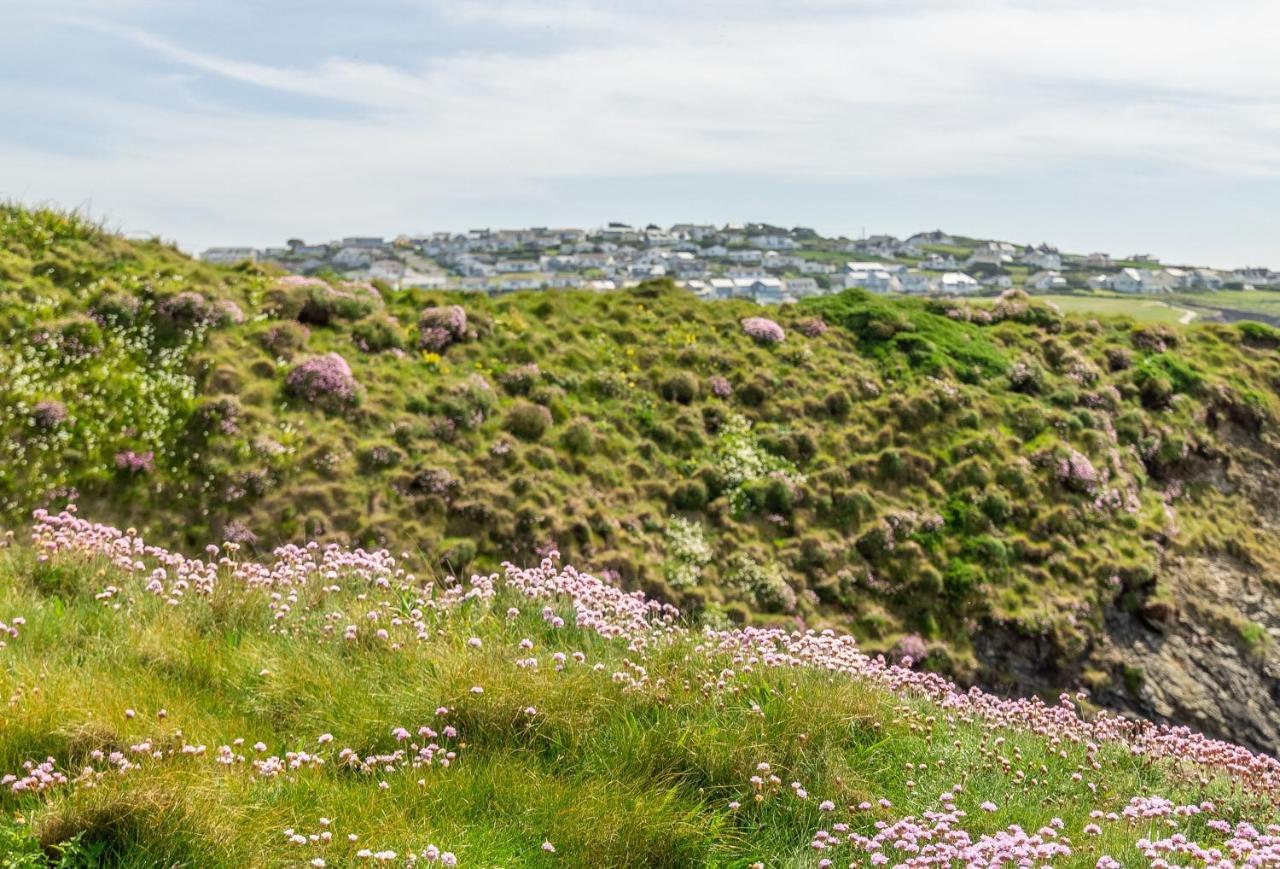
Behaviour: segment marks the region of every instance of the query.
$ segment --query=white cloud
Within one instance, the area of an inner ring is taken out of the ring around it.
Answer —
[[[116,144],[87,156],[40,153],[0,141],[0,193],[11,192],[20,178],[36,190],[96,190],[99,202],[133,202],[142,214],[163,212],[146,202],[199,203],[228,226],[250,201],[259,227],[298,225],[311,210],[329,208],[382,225],[416,212],[415,199],[496,195],[565,178],[727,173],[843,178],[978,175],[1087,161],[1122,160],[1236,176],[1280,177],[1280,64],[1274,60],[1280,3],[1103,2],[851,3],[828,0],[634,4],[603,2],[542,3],[441,0],[429,5],[447,22],[507,28],[515,35],[505,51],[461,51],[400,66],[333,56],[291,63],[248,61],[111,21],[98,21],[95,38],[121,40],[197,78],[186,84],[191,98],[183,103],[137,95],[62,94],[47,101]],[[199,88],[202,75],[281,94],[330,101],[354,109],[338,118],[263,112],[253,101],[212,109]],[[563,40],[545,51],[540,39],[551,30]]]

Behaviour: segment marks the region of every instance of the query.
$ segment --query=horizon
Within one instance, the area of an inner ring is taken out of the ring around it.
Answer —
[[[1210,9],[1184,0],[1159,0],[1119,11],[1095,0],[1031,4],[988,0],[961,12],[929,0],[777,3],[643,4],[591,0],[551,3],[381,0],[358,9],[278,3],[261,10],[238,0],[217,6],[149,0],[18,0],[0,37],[0,68],[8,80],[29,82],[0,109],[0,197],[83,209],[125,232],[158,235],[191,252],[223,245],[273,246],[287,238],[326,239],[361,233],[389,235],[478,226],[594,226],[640,214],[646,223],[764,221],[811,227],[826,235],[905,234],[936,227],[967,236],[1052,244],[1072,252],[1151,253],[1162,261],[1220,267],[1280,266],[1280,72],[1268,34],[1280,29],[1280,6],[1248,0]]]

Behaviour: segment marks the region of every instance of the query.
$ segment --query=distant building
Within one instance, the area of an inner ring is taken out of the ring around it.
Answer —
[[[1039,271],[1027,279],[1026,288],[1032,290],[1043,292],[1064,290],[1068,288],[1068,282],[1058,271],[1052,270]]]
[[[793,277],[782,280],[787,294],[797,299],[803,298],[820,294],[822,290],[815,279],[811,277]]]
[[[1112,267],[1113,261],[1109,254],[1101,252],[1094,252],[1086,256],[1084,260],[1084,266],[1089,269],[1093,269],[1108,268]]]
[[[919,266],[922,269],[936,271],[953,271],[958,268],[958,264],[954,257],[950,254],[942,255],[934,253],[926,256],[920,261]]]
[[[948,272],[941,275],[938,281],[937,288],[938,292],[949,295],[956,295],[969,294],[977,291],[981,288],[979,282],[969,275],[962,272]]]
[[[256,262],[258,258],[258,251],[251,247],[213,247],[205,250],[200,256],[201,260],[210,264],[225,265],[236,265],[243,262]]]

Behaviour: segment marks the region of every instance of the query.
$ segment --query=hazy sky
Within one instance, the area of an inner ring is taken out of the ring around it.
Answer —
[[[212,244],[281,244],[283,240],[493,226],[759,220],[852,235],[932,228],[1122,254],[1140,252],[1211,265],[1280,264],[1280,1],[1081,0],[1006,2],[931,0],[542,0],[283,0],[0,0],[0,197],[84,207],[125,231],[156,233],[194,250]]]

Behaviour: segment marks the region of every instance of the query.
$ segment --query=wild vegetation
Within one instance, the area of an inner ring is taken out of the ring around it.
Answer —
[[[850,633],[869,650],[892,652],[967,681],[1024,686],[999,655],[984,654],[981,638],[998,635],[1038,648],[1033,688],[1069,683],[1132,694],[1141,691],[1141,661],[1101,666],[1089,657],[1115,611],[1156,623],[1169,616],[1169,559],[1206,553],[1275,576],[1269,474],[1275,467],[1279,331],[1257,323],[1178,326],[1064,314],[1017,293],[986,304],[872,297],[855,290],[766,313],[750,302],[703,303],[661,281],[618,293],[542,292],[499,297],[452,295],[200,265],[159,242],[125,241],[66,213],[3,207],[0,219],[0,514],[11,528],[25,527],[33,509],[75,502],[82,511],[180,548],[227,540],[254,554],[307,538],[392,550],[423,576],[465,575],[538,560],[551,549],[609,581],[673,604],[705,625],[828,626]],[[1265,625],[1225,616],[1220,636],[1255,657],[1275,645]]]
[[[190,558],[72,514],[37,514],[33,536],[0,553],[0,866],[582,865],[721,866],[1262,866],[1280,863],[1280,763],[1181,729],[1134,723],[1105,713],[1083,717],[1079,698],[1065,695],[1052,705],[961,691],[938,676],[866,657],[846,634],[757,628],[692,629],[672,608],[559,565],[553,552],[537,566],[458,582],[415,575],[389,554],[311,543],[281,548],[259,563],[231,542]]]

